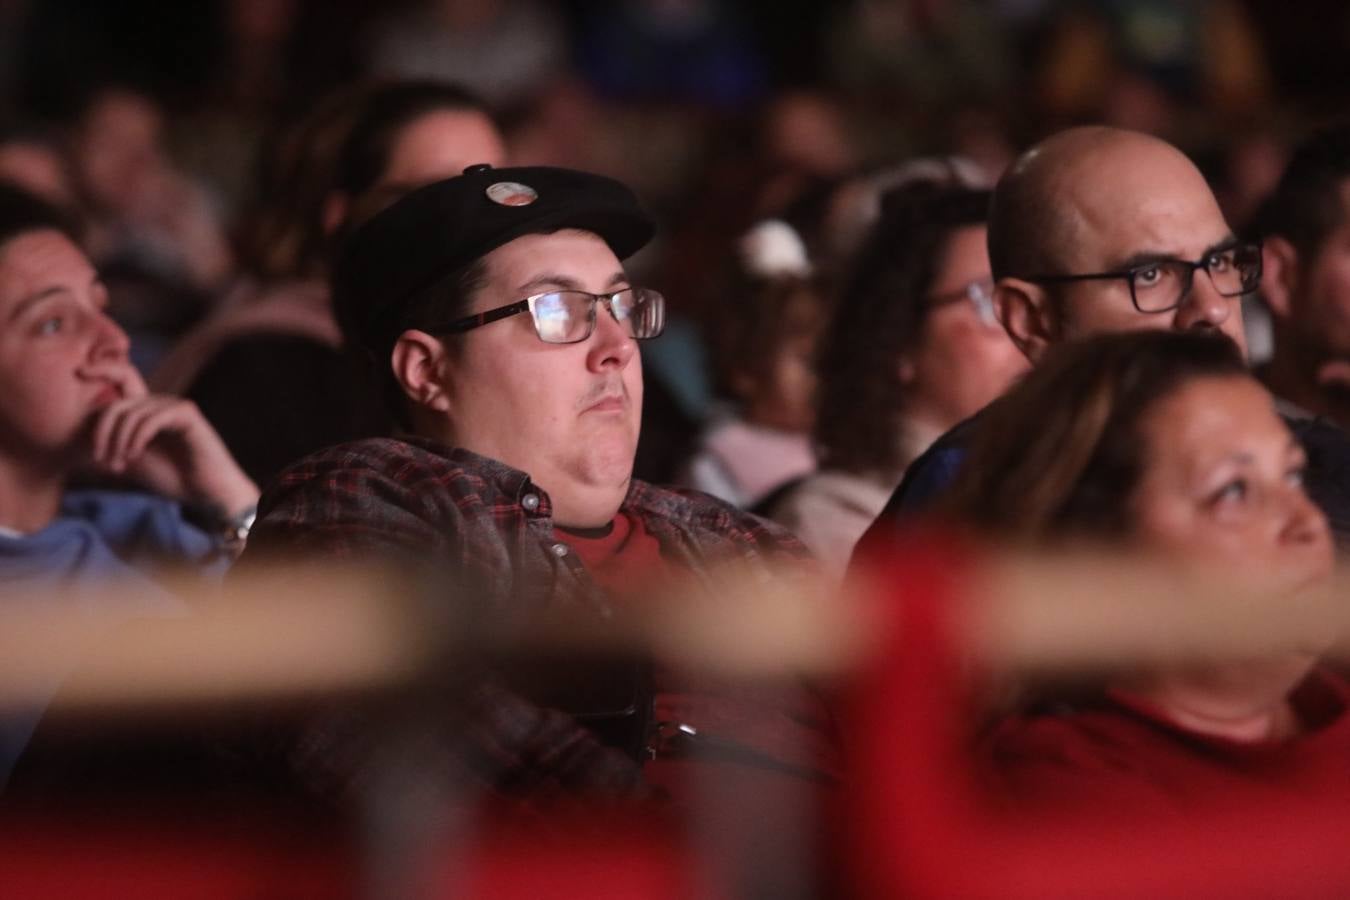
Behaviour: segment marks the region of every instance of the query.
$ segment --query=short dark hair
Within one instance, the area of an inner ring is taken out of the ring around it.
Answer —
[[[1110,539],[1130,532],[1129,501],[1146,465],[1139,425],[1147,412],[1193,379],[1205,377],[1251,377],[1238,346],[1218,331],[1167,331],[1145,330],[1096,336],[1059,344],[1018,384],[981,414],[970,450],[942,506],[945,513],[957,523],[994,536],[1040,542],[1072,537]]]
[[[59,208],[17,186],[0,181],[0,248],[20,235],[36,231],[50,230],[57,231],[77,245],[81,243],[81,229],[75,220]]]
[[[1346,205],[1341,189],[1344,182],[1350,178],[1350,120],[1319,130],[1296,147],[1276,187],[1260,207],[1254,220],[1255,237],[1281,236],[1290,241],[1300,253],[1310,255],[1317,252],[1329,233],[1346,221]]]
[[[818,371],[821,375],[815,439],[824,464],[855,473],[892,470],[900,466],[897,431],[904,404],[898,361],[901,355],[920,341],[930,309],[926,301],[950,235],[957,229],[985,223],[990,192],[930,182],[918,182],[888,191],[881,199],[881,215],[864,242],[820,350]]]
[[[401,428],[410,429],[413,425],[409,412],[409,401],[391,368],[392,353],[399,336],[408,329],[427,328],[449,322],[469,314],[474,292],[481,287],[486,275],[486,258],[480,258],[453,271],[417,292],[408,300],[406,310],[380,335],[365,342],[354,341],[349,335],[344,343],[348,352],[362,355],[372,374],[387,408]],[[453,353],[457,350],[456,335],[445,335],[442,340],[447,352]]]

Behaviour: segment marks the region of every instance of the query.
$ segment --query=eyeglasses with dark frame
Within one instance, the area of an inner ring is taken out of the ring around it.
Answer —
[[[1144,313],[1162,313],[1177,309],[1190,293],[1196,270],[1204,269],[1218,293],[1225,297],[1237,297],[1254,291],[1259,285],[1262,273],[1262,248],[1259,242],[1240,241],[1210,251],[1199,261],[1165,258],[1148,261],[1122,270],[1088,274],[1023,276],[1023,280],[1043,284],[1069,283],[1090,280],[1123,279],[1129,283],[1132,302],[1138,311]]]
[[[608,294],[595,294],[578,290],[556,290],[533,295],[516,302],[459,319],[446,324],[431,326],[423,330],[434,333],[462,333],[523,312],[530,313],[538,338],[545,343],[559,344],[578,343],[590,337],[596,325],[596,304],[602,301],[613,318],[623,326],[630,337],[639,340],[655,338],[663,332],[665,317],[665,299],[659,292],[646,288],[627,288]]]
[[[928,296],[927,303],[931,308],[964,301],[972,304],[982,324],[992,328],[1001,327],[993,299],[993,281],[987,278],[972,281],[960,288]]]

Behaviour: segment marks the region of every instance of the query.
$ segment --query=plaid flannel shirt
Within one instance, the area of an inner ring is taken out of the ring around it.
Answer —
[[[288,468],[263,494],[256,523],[237,570],[247,570],[262,560],[414,558],[454,574],[457,584],[475,585],[474,599],[509,619],[544,610],[574,609],[579,616],[609,617],[609,600],[573,552],[555,536],[550,499],[526,474],[496,461],[422,439],[367,439],[323,450]],[[507,784],[531,806],[577,793],[639,799],[650,794],[635,760],[601,743],[569,716],[538,706],[491,679],[484,679],[467,699],[468,712],[455,722],[452,758],[453,776],[493,791]],[[807,562],[805,547],[786,530],[698,492],[669,490],[634,481],[622,507],[658,539],[667,564],[696,574],[725,559],[756,563]],[[748,694],[740,698],[714,697],[715,715],[724,721],[738,703],[767,737],[763,755],[771,758],[775,740],[787,733],[797,745],[783,765],[795,767],[833,739],[820,736],[831,730],[813,702],[776,709],[762,706]],[[297,767],[324,792],[342,792],[361,776],[359,741],[327,738],[360,729],[338,713],[299,742]]]

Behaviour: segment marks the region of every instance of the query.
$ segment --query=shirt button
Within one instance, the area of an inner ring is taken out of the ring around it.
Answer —
[[[521,503],[525,510],[529,512],[534,512],[540,507],[540,499],[537,494],[530,493],[522,496]]]
[[[552,545],[551,549],[554,554],[560,558],[566,556],[569,551],[569,549],[566,544],[560,542]]]

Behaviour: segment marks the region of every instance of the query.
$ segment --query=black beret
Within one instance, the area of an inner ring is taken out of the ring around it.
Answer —
[[[614,179],[578,171],[548,167],[493,168],[485,164],[468,167],[462,175],[427,185],[404,196],[354,231],[342,246],[331,274],[334,310],[347,340],[372,349],[395,335],[408,304],[424,289],[517,237],[569,228],[591,231],[603,239],[621,260],[643,247],[654,235],[654,226],[629,188]]]

